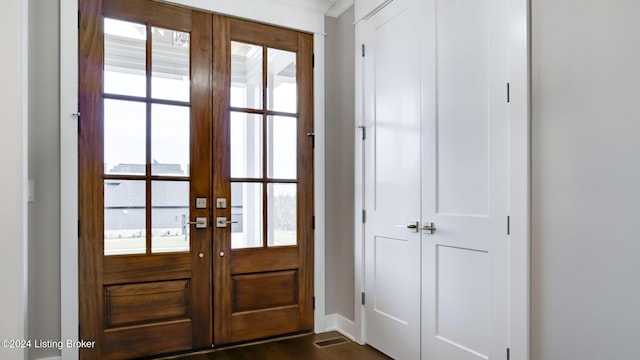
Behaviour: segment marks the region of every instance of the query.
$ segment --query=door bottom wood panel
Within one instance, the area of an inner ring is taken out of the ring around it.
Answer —
[[[134,358],[183,351],[192,349],[192,344],[191,340],[193,331],[192,321],[187,319],[159,324],[128,327],[105,331],[101,341],[102,355],[102,359],[119,359]]]
[[[114,285],[105,287],[105,326],[109,329],[131,325],[146,324],[181,319],[188,319],[190,315],[189,298],[189,280],[175,280],[158,282],[137,284]]]
[[[242,312],[232,314],[232,320],[231,331],[232,335],[231,340],[232,343],[269,337],[312,329],[300,329],[300,310],[298,305],[277,308],[272,308],[261,310]]]
[[[233,313],[276,307],[296,305],[298,301],[298,296],[297,271],[293,270],[266,273],[239,275],[233,275]]]

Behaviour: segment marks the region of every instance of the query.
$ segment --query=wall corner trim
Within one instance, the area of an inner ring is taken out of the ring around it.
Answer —
[[[326,327],[325,331],[336,331],[340,333],[352,341],[356,341],[356,337],[354,336],[356,328],[355,322],[350,320],[343,316],[339,314],[327,314],[325,322]]]

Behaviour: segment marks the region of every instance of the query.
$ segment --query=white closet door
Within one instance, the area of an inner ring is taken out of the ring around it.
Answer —
[[[396,359],[455,360],[504,359],[507,350],[508,278],[508,137],[506,0],[395,0],[370,18],[358,24],[357,32],[365,47],[365,56],[361,58],[362,120],[368,133],[364,144],[364,189],[367,218],[365,226],[365,330],[366,342]],[[415,226],[420,231],[414,232],[407,225]]]
[[[396,359],[418,359],[420,355],[420,276],[421,236],[416,224],[420,219],[420,39],[415,29],[417,22],[415,7],[407,0],[395,0],[370,19],[359,24],[359,30],[365,45],[362,70],[364,115],[367,137],[365,141],[365,207],[367,216],[365,228],[365,322],[366,342]]]
[[[506,359],[507,337],[507,262],[508,130],[506,24],[506,2],[502,0],[428,0],[423,3],[424,89],[423,174],[423,222],[434,222],[435,232],[424,235],[422,246],[422,359],[441,360]]]

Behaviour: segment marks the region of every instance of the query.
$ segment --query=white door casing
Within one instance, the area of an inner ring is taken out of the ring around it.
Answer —
[[[414,0],[395,0],[367,21],[360,23],[365,44],[363,61],[364,123],[367,138],[365,142],[365,207],[366,211],[365,236],[365,284],[366,342],[397,359],[417,359],[420,355],[420,233],[415,229],[410,229],[406,226],[420,221],[420,53],[418,34],[414,28],[417,22]]]

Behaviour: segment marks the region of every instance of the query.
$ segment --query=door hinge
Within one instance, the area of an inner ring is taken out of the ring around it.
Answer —
[[[507,360],[510,360],[510,349],[508,348],[507,347],[506,352]]]
[[[81,113],[79,112],[75,112],[77,113],[72,113],[72,116],[76,118],[77,122],[77,129],[79,135],[81,132]]]
[[[312,142],[312,148],[315,149],[315,139],[316,133],[314,132],[307,132],[306,135],[311,138]]]
[[[316,308],[316,300],[315,296],[313,297],[312,298],[312,309],[315,310]]]
[[[80,15],[81,13],[79,9],[77,12],[77,28],[80,29]]]
[[[508,81],[506,85],[507,91],[507,103],[511,102],[510,101],[510,84]]]
[[[311,222],[311,226],[313,230],[315,230],[316,224],[316,219],[315,215],[313,216],[312,217]]]
[[[312,68],[315,68],[315,54],[312,54]]]
[[[78,238],[82,237],[81,236],[81,220],[82,219],[78,218],[78,222],[77,227],[78,225],[77,232]]]
[[[510,235],[510,216],[507,216],[507,235]]]
[[[365,57],[365,44],[362,44],[361,47],[361,51],[362,57]]]
[[[363,209],[362,212],[362,223],[366,223],[366,210]]]
[[[361,304],[364,305],[365,305],[365,292],[362,292],[361,295]]]
[[[366,127],[363,126],[362,129],[362,140],[366,140]]]

